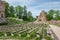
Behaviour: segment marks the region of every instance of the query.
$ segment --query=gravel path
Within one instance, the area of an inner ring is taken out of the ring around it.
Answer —
[[[60,40],[60,27],[54,25],[50,25],[50,26],[52,30],[56,35],[59,40]]]

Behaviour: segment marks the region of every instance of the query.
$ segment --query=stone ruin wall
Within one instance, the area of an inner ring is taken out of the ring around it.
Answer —
[[[60,20],[56,21],[56,20],[47,21],[46,18],[46,12],[43,10],[38,17],[37,15],[36,18],[37,20],[34,22],[39,23],[44,23],[55,24],[60,24]]]
[[[40,15],[36,17],[38,19],[34,22],[38,24],[41,23],[45,23],[46,21],[46,13],[43,9],[43,11],[41,11]]]
[[[60,20],[56,21],[57,20],[52,20],[47,22],[50,24],[59,24],[60,26]]]
[[[0,0],[0,23],[5,23],[6,22],[5,15],[5,1]]]

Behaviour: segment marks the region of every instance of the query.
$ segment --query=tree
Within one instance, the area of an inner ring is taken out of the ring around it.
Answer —
[[[28,21],[32,21],[33,17],[32,18],[32,14],[29,10],[28,15]]]
[[[50,15],[52,14],[47,14],[47,21],[49,21],[53,19],[54,18]]]
[[[9,3],[5,2],[5,16],[8,17],[14,17],[14,7],[13,6],[9,6]]]
[[[49,10],[47,14],[47,20],[49,21],[53,19],[54,19],[53,16],[55,13],[55,11],[53,10]]]
[[[24,10],[23,19],[25,21],[27,21],[28,17],[27,19],[27,13],[26,6],[24,6]]]
[[[5,16],[8,17],[9,17],[10,13],[9,15],[9,3],[5,2]]]
[[[18,5],[19,6],[15,7],[17,16],[20,20],[21,19],[23,14],[23,7],[22,7]]]
[[[47,12],[51,15],[52,19],[54,14],[55,14],[55,10],[49,10],[49,12]]]
[[[55,20],[59,20],[60,19],[59,12],[58,10],[54,12],[56,13]]]
[[[10,6],[9,9],[10,17],[15,17],[15,12],[13,11],[15,11],[13,6]]]

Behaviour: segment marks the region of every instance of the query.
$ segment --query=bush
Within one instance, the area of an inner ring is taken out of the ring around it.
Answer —
[[[4,36],[4,32],[0,32],[0,36]]]
[[[18,32],[16,32],[15,31],[14,36],[18,36]]]
[[[7,32],[7,36],[11,36],[11,33],[9,32]]]
[[[27,32],[23,32],[21,35],[21,37],[26,37],[27,36]]]
[[[30,37],[33,37],[31,38],[36,37],[36,35],[35,31],[30,33]]]
[[[40,37],[41,40],[43,35],[43,34],[41,32]]]
[[[50,38],[47,34],[46,39],[47,40],[52,40],[51,37]]]
[[[41,40],[40,37],[38,37],[34,40]]]

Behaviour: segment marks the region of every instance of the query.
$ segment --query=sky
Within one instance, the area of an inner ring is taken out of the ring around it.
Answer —
[[[31,11],[33,16],[35,17],[39,15],[42,10],[45,10],[46,12],[52,9],[56,10],[60,10],[60,0],[4,0],[7,2],[11,5],[15,6],[20,5],[23,7],[25,4],[26,6],[28,11]]]

